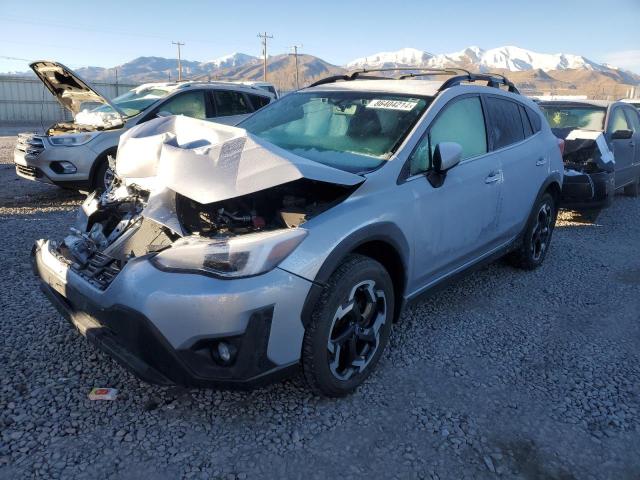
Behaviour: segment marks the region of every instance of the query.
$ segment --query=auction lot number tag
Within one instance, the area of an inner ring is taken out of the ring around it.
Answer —
[[[366,106],[366,108],[387,109],[391,110],[410,111],[416,106],[418,102],[396,100],[372,99]]]

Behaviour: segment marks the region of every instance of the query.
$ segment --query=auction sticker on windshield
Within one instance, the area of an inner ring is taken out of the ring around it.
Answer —
[[[366,106],[366,108],[388,109],[392,110],[409,111],[413,109],[418,103],[417,101],[405,101],[395,100],[373,99]]]

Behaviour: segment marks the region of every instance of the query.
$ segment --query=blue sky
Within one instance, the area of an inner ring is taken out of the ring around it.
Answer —
[[[640,73],[640,0],[619,0],[457,1],[324,0],[315,2],[281,0],[201,1],[184,0],[144,2],[113,0],[107,2],[33,1],[0,0],[0,71],[21,71],[27,69],[27,60],[43,58],[58,60],[73,68],[86,65],[110,67],[140,56],[176,56],[172,40],[184,41],[183,57],[190,60],[209,60],[236,51],[258,55],[261,49],[257,33],[265,30],[274,36],[269,45],[271,54],[288,52],[292,44],[303,44],[302,50],[336,64],[343,64],[355,58],[381,51],[412,47],[438,53],[457,51],[469,45],[477,45],[487,49],[505,45],[513,45],[545,53],[575,53],[599,62],[608,62]]]

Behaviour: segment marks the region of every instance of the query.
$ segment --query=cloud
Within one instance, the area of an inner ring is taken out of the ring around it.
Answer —
[[[621,51],[611,52],[604,55],[602,60],[611,65],[638,73],[640,73],[640,50],[625,50]]]

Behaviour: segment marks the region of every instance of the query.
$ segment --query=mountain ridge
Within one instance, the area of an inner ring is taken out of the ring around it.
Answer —
[[[493,71],[507,75],[516,82],[521,78],[529,90],[536,91],[542,88],[572,93],[603,94],[612,89],[612,95],[624,95],[628,87],[640,85],[640,75],[612,66],[595,62],[583,56],[563,53],[549,54],[541,53],[511,45],[486,50],[474,45],[455,52],[436,54],[423,50],[408,47],[393,51],[378,52],[368,56],[355,59],[341,67],[309,54],[298,54],[300,87],[326,76],[342,74],[357,68],[462,68],[478,72]],[[83,67],[74,70],[84,79],[91,82],[114,82],[117,69],[118,82],[135,84],[153,81],[177,81],[177,59],[153,56],[142,56],[112,68],[94,67]],[[183,78],[189,80],[262,80],[262,62],[260,58],[240,52],[236,52],[207,61],[182,60]],[[269,57],[267,69],[269,80],[282,90],[296,89],[294,55],[282,54]]]

